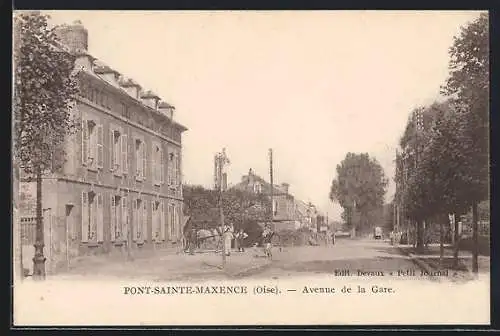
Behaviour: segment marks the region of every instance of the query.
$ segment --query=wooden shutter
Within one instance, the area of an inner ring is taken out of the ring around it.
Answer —
[[[112,129],[110,129],[109,136],[109,159],[110,171],[114,171],[115,167],[114,162],[114,130]]]
[[[81,213],[82,217],[82,226],[81,224],[82,230],[82,236],[81,241],[84,242],[88,242],[89,228],[89,209],[88,194],[85,190],[83,193],[82,191],[82,209]]]
[[[82,130],[82,165],[87,165],[89,154],[89,133],[88,124],[87,120],[83,119],[82,120],[81,124]]]
[[[143,200],[142,213],[142,232],[143,240],[146,241],[148,240],[148,235],[147,237],[148,229],[148,217],[147,204],[147,200]]]
[[[153,143],[151,147],[151,171],[152,183],[155,184],[157,183],[157,169],[156,162],[157,164],[156,155],[156,145]]]
[[[139,220],[139,200],[137,199],[135,199],[133,203],[133,216],[132,221],[133,219],[132,230],[132,235],[133,241],[137,241],[138,239],[138,225],[140,221]]]
[[[96,195],[97,199],[97,212],[96,210],[97,218],[97,225],[96,229],[97,239],[98,242],[103,242],[104,240],[104,218],[103,213],[104,215],[103,206],[103,196],[100,192]]]
[[[145,142],[144,141],[141,143],[142,149],[142,175],[144,181],[146,179],[147,165],[147,150]]]
[[[116,212],[116,199],[115,195],[111,195],[110,198],[110,239],[113,243],[116,239],[116,227],[117,223]]]
[[[165,161],[163,148],[161,148],[160,151],[160,163],[159,167],[160,171],[160,183],[163,184],[165,183]]]
[[[104,136],[103,125],[101,124],[96,126],[97,128],[97,142],[96,146],[97,152],[97,167],[99,168],[103,168],[104,156],[103,144],[104,140]]]
[[[160,203],[160,237],[161,241],[165,241],[165,209],[164,200],[161,200]]]
[[[121,228],[122,234],[122,239],[123,241],[127,241],[129,226],[128,210],[127,205],[127,198],[122,196],[121,201],[121,220],[122,230]]]
[[[151,224],[152,230],[151,229],[152,235],[152,241],[157,241],[157,233],[158,231],[156,217],[157,219],[157,213],[155,207],[156,207],[155,205],[156,201],[152,200],[154,201],[151,201],[151,206],[152,222],[152,226]]]
[[[142,146],[142,142],[139,142],[139,146],[137,149],[137,139],[135,144],[136,152],[136,177],[142,178],[142,169],[143,165],[142,161],[143,161],[142,157],[143,155]]]
[[[122,134],[121,137],[121,155],[122,165],[121,163],[122,171],[123,173],[127,173],[128,169],[128,137],[126,134]]]

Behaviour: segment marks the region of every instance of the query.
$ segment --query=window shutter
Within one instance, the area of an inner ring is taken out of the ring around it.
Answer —
[[[160,149],[160,183],[163,184],[165,183],[165,162],[164,153],[163,149]]]
[[[104,138],[103,125],[101,124],[97,126],[97,167],[99,168],[103,168],[103,164],[104,158],[103,159],[104,154],[103,147]]]
[[[110,239],[113,243],[116,239],[116,224],[117,220],[116,215],[116,199],[115,195],[111,195],[110,198]]]
[[[89,154],[89,133],[88,124],[87,120],[83,119],[81,124],[82,128],[82,165],[87,165]]]
[[[88,193],[86,192],[82,192],[82,212],[81,210],[82,218],[82,236],[81,241],[84,242],[88,242],[89,228],[89,212]]]
[[[118,139],[115,138],[113,143],[114,151],[114,158],[113,158],[115,170],[118,172],[121,166],[121,137],[116,138]]]
[[[163,241],[165,241],[165,211],[164,200],[161,200],[160,203],[160,239]]]
[[[122,238],[123,242],[128,240],[129,220],[128,216],[127,199],[126,197],[122,197],[121,200],[121,212]]]
[[[147,167],[147,150],[145,142],[142,142],[142,176],[144,181],[146,179]]]
[[[147,201],[145,200],[143,200],[143,204],[142,211],[143,209],[142,216],[142,232],[143,240],[146,241],[148,240],[148,235],[147,237],[148,229],[148,220]]]
[[[177,209],[175,205],[173,205],[173,238],[174,240],[177,239]]]
[[[152,241],[156,242],[158,237],[157,235],[158,233],[157,220],[156,222],[157,216],[157,211],[155,211],[155,205],[156,201],[153,200],[151,203],[152,224],[151,226],[152,228],[151,233],[152,231]]]
[[[138,225],[140,221],[139,220],[139,201],[137,198],[133,203],[133,214],[132,235],[133,241],[137,241],[138,239]]]
[[[153,143],[151,147],[151,171],[152,183],[155,184],[157,183],[157,178],[156,159],[156,145]]]
[[[109,159],[110,171],[114,171],[115,167],[114,162],[114,130],[110,129],[109,136]]]
[[[142,169],[143,165],[142,160],[143,153],[142,148],[142,142],[139,142],[139,146],[137,149],[137,141],[136,144],[136,176],[142,178]]]
[[[180,155],[178,151],[176,154],[175,160],[176,158],[176,185],[180,185]]]
[[[103,206],[103,196],[100,192],[98,195],[97,193],[97,229],[97,233],[96,231],[97,237],[97,241],[99,242],[103,242],[104,240],[104,218],[103,213],[104,215]]]
[[[122,165],[121,163],[122,171],[123,173],[127,173],[128,169],[128,136],[125,134],[124,133],[121,137],[121,151]]]

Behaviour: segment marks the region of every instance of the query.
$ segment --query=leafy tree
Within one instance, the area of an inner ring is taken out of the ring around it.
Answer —
[[[360,229],[365,230],[370,228],[377,219],[373,217],[373,210],[382,209],[384,202],[384,197],[388,181],[385,176],[383,169],[375,158],[371,158],[367,153],[359,154],[351,153],[347,153],[345,158],[336,168],[337,177],[332,181],[329,198],[333,201],[337,201],[344,210],[342,217],[347,220],[348,224],[356,230]]]
[[[250,236],[259,234],[260,228],[257,223],[269,218],[269,213],[268,198],[263,195],[232,188],[223,193],[223,210],[225,221],[234,225],[236,229],[243,228]],[[183,185],[184,207],[185,214],[193,217],[199,220],[206,220],[208,226],[211,228],[218,226],[219,214],[213,210],[219,207],[219,192],[199,186]]]
[[[16,15],[14,19],[15,38],[14,71],[14,100],[13,104],[14,122],[14,153],[15,159],[26,173],[31,174],[36,178],[37,191],[36,202],[37,225],[34,264],[34,278],[42,280],[45,276],[42,205],[42,178],[43,174],[56,171],[64,162],[64,153],[62,146],[66,134],[72,132],[75,128],[76,124],[70,116],[70,110],[74,103],[78,89],[73,72],[74,68],[75,57],[67,51],[61,48],[54,28],[49,28],[47,24],[47,16],[35,12]]]
[[[460,34],[454,38],[454,42],[450,50],[449,76],[443,88],[443,93],[451,97],[456,109],[456,131],[459,135],[454,161],[459,182],[459,196],[472,207],[473,221],[473,239],[474,243],[472,269],[475,274],[478,270],[478,203],[489,198],[489,122],[488,118],[489,98],[489,47],[488,14],[482,13],[477,19],[462,28]]]

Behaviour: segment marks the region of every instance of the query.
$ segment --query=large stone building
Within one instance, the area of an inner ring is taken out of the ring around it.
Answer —
[[[282,183],[273,187],[272,193],[273,195],[273,203],[272,207],[273,213],[273,225],[276,230],[307,228],[312,230],[316,230],[316,221],[319,213],[311,203],[306,203],[295,198],[289,191],[289,183]],[[267,195],[271,195],[271,184],[256,174],[250,169],[247,175],[242,176],[241,182],[235,185],[234,188]]]
[[[61,41],[77,55],[76,67],[81,93],[71,114],[81,124],[74,134],[66,136],[64,147],[66,161],[61,169],[43,179],[43,205],[45,221],[45,253],[48,259],[47,270],[51,271],[69,262],[77,256],[100,253],[122,253],[127,249],[166,247],[179,242],[182,235],[182,144],[181,137],[186,128],[174,120],[175,108],[150,91],[144,89],[137,83],[97,60],[88,53],[87,31],[78,21],[71,25],[61,26],[58,31]],[[33,221],[35,188],[32,182],[21,182],[21,197],[24,222]],[[29,230],[26,223],[24,230],[25,245],[31,245]]]

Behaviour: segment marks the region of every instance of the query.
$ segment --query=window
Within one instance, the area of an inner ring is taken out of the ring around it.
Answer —
[[[160,185],[164,183],[164,162],[163,151],[160,146],[161,145],[155,144],[153,144],[152,153],[152,171],[153,181],[155,185]]]
[[[165,240],[165,221],[164,200],[157,200],[152,202],[152,237],[153,241],[160,242]]]
[[[102,194],[93,192],[93,191],[88,192],[84,191],[86,192],[82,192],[82,242],[93,243],[103,242],[104,233],[103,228],[103,198]]]
[[[170,204],[169,207],[168,213],[169,219],[168,217],[169,235],[170,238],[172,241],[175,237],[175,208],[173,204]]]
[[[128,118],[130,117],[129,112],[127,105],[126,105],[123,103],[121,103],[120,106],[120,113],[123,117]]]
[[[136,139],[135,145],[136,159],[136,178],[138,181],[142,181],[146,179],[147,161],[146,150],[146,146],[144,141],[140,139]]]
[[[81,124],[82,130],[82,164],[90,169],[103,168],[104,153],[103,150],[103,137],[104,139],[103,124],[97,124],[96,121],[83,119]]]
[[[128,223],[128,211],[127,198],[117,195],[110,195],[110,224],[111,242],[120,242],[127,241]]]
[[[254,184],[254,192],[256,193],[260,193],[262,192],[262,188],[261,184],[257,182],[257,183]]]
[[[147,239],[147,204],[146,200],[136,199],[134,203],[133,214],[134,219],[133,220],[133,240],[139,243],[144,243]]]
[[[176,188],[180,185],[181,181],[180,158],[180,156],[178,152],[173,150],[169,152],[168,159],[168,182],[171,187]]]
[[[278,201],[274,199],[273,202],[273,215],[277,215],[278,211]]]

